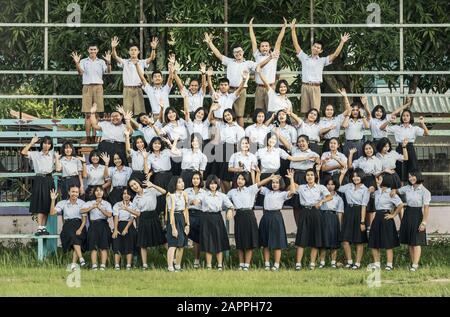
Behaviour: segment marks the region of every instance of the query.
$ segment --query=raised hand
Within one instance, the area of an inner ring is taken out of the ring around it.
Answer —
[[[31,140],[30,142],[33,146],[35,144],[39,141],[39,137],[36,135],[34,135]]]
[[[396,115],[391,115],[390,123],[391,121],[392,123],[395,122],[395,121],[397,117]]]
[[[86,161],[85,157],[83,156],[77,156],[77,160],[78,159],[83,163],[87,162]]]
[[[78,64],[79,63],[81,59],[81,55],[80,55],[76,52],[72,52],[71,55],[70,55],[75,63],[76,64]]]
[[[100,157],[104,162],[106,167],[107,165],[108,167],[110,160],[110,156],[105,152],[103,152],[100,156]]]
[[[211,35],[206,32],[204,34],[204,42],[206,42],[208,44],[212,43],[212,39]]]
[[[418,120],[419,124],[422,124],[422,126],[425,122],[424,118],[425,117],[421,116],[419,118],[419,122]]]
[[[58,196],[58,194],[55,189],[52,189],[50,192],[51,201],[52,200],[56,200]]]
[[[380,175],[376,177],[376,182],[377,186],[379,186],[380,188],[383,179],[384,178]]]
[[[212,98],[213,96],[213,101],[218,101],[220,97],[220,93],[218,92],[214,92]],[[214,110],[216,110],[220,108],[220,107],[217,103],[217,109]]]
[[[295,31],[296,27],[296,19],[293,19],[290,25],[292,31]]]
[[[113,49],[117,47],[119,43],[119,40],[117,36],[114,36],[111,41],[111,46]]]
[[[207,71],[207,75],[209,76],[213,76],[214,72],[213,68],[210,66]]]
[[[283,27],[286,28],[288,23],[288,22],[285,17],[283,17],[283,21],[284,21]]]
[[[353,154],[357,152],[357,149],[355,148],[351,148],[349,151],[350,154]]]
[[[368,100],[366,96],[362,96],[360,99],[362,104],[366,105],[368,102]]]
[[[169,57],[168,58],[169,63],[172,63],[174,66],[176,63],[176,55],[174,53],[170,53]]]
[[[341,37],[341,41],[345,43],[346,42],[350,39],[350,34],[346,32],[347,33],[344,33]]]
[[[294,170],[292,169],[288,169],[287,172],[286,178],[287,177],[292,180],[294,177]]]
[[[252,17],[249,23],[249,27],[252,27],[253,25],[253,23],[254,17]]]
[[[108,50],[109,51],[105,52],[106,53],[102,56],[105,61],[109,64],[111,63],[111,52]]]
[[[153,37],[151,42],[150,45],[153,50],[156,50],[159,43],[159,41],[158,37]]]
[[[131,119],[133,115],[134,114],[130,111],[128,111],[123,114],[125,120],[131,120]]]
[[[348,96],[347,95],[346,90],[345,88],[341,88],[341,89],[337,91],[344,97]]]
[[[54,155],[56,160],[60,160],[61,156],[62,155],[58,152],[55,152]]]
[[[205,74],[206,72],[206,64],[204,63],[200,63],[200,70],[202,74]]]
[[[123,107],[124,106],[121,106],[120,104],[116,106],[116,111],[123,115],[124,115],[125,111]]]

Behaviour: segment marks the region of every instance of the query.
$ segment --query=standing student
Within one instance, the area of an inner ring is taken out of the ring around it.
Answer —
[[[341,197],[337,194],[337,190],[340,184],[333,179],[329,179],[326,184],[326,187],[332,196],[332,200],[326,202],[320,207],[322,219],[321,218],[322,228],[322,246],[320,250],[320,261],[319,268],[325,267],[325,258],[327,249],[330,250],[331,256],[331,268],[337,268],[336,264],[337,252],[341,244],[341,229],[344,211],[344,203]]]
[[[82,108],[81,112],[85,115],[86,143],[95,143],[95,139],[96,133],[94,128],[92,131],[92,136],[91,138],[90,110],[94,103],[96,104],[100,113],[104,113],[103,82],[103,75],[107,73],[111,73],[111,55],[110,50],[106,52],[102,59],[97,58],[99,50],[97,44],[90,44],[88,48],[89,57],[81,59],[81,55],[77,54],[77,52],[72,52],[71,56],[76,66],[77,71],[79,75],[82,75]]]
[[[143,270],[148,270],[147,248],[160,246],[166,243],[166,238],[163,232],[160,216],[160,211],[156,209],[157,205],[157,197],[166,194],[166,190],[156,185],[149,181],[144,182],[145,190],[138,180],[133,179],[128,182],[129,186],[136,194],[133,200],[134,207],[140,211],[139,224],[138,230],[137,245],[140,248]]]
[[[350,116],[346,115],[342,124],[342,126],[345,130],[345,142],[343,152],[348,158],[350,149],[355,148],[357,149],[356,155],[354,155],[354,159],[358,159],[359,157],[363,155],[364,130],[369,128],[369,123],[362,111],[361,104],[353,102],[351,106],[352,109],[350,113]]]
[[[214,175],[209,175],[206,181],[206,192],[200,196],[202,209],[202,215],[200,219],[200,251],[205,252],[206,254],[206,265],[207,269],[212,269],[212,257],[215,253],[217,262],[217,267],[220,272],[223,268],[223,251],[226,251],[230,249],[229,241],[227,231],[221,213],[224,208],[227,208],[226,216],[227,220],[231,220],[234,206],[226,195],[218,191],[220,186],[218,178]]]
[[[294,19],[291,23],[291,32],[293,44],[298,58],[302,65],[301,107],[301,112],[305,113],[314,108],[320,111],[321,97],[321,93],[320,86],[323,80],[322,76],[323,68],[331,64],[340,54],[344,45],[349,40],[350,36],[347,32],[341,36],[340,42],[334,53],[325,57],[318,57],[324,51],[324,43],[318,40],[315,40],[311,48],[311,55],[307,55],[302,49],[299,44],[296,32],[296,20]]]
[[[128,166],[124,166],[124,157],[117,153],[113,155],[114,167],[105,168],[104,173],[104,178],[111,181],[111,189],[108,195],[108,200],[111,204],[113,206],[118,202],[122,201],[122,197],[123,189],[126,187],[132,173],[132,169]],[[101,157],[107,167],[111,158],[106,153],[102,153]]]
[[[287,238],[285,226],[281,210],[283,207],[284,202],[291,198],[296,193],[292,191],[284,191],[285,185],[283,178],[278,175],[271,175],[270,189],[266,187],[262,187],[260,191],[264,198],[263,205],[264,209],[262,217],[259,224],[259,236],[260,246],[263,247],[263,254],[265,270],[279,271],[280,267],[281,256],[282,250],[287,248]],[[272,249],[274,253],[274,262],[272,268],[270,262],[270,252]]]
[[[253,116],[253,122],[255,123],[249,126],[245,129],[245,136],[249,137],[250,141],[254,148],[264,147],[265,141],[267,134],[271,132],[272,127],[270,126],[271,118],[267,120],[265,111],[261,109],[255,109]]]
[[[129,188],[124,188],[122,191],[122,201],[118,202],[113,206],[114,228],[112,235],[112,243],[114,255],[115,270],[120,270],[120,263],[122,255],[126,257],[126,270],[131,270],[133,254],[136,249],[137,243],[137,231],[134,225],[134,220],[140,216],[140,212],[131,201],[131,192]]]
[[[339,151],[340,145],[339,139],[335,137],[332,137],[329,142],[329,146],[330,150],[327,152],[322,153],[321,159],[321,163],[322,167],[321,166],[322,173],[321,180],[321,184],[325,185],[330,178],[334,179],[337,182],[339,182],[339,178],[341,174],[341,170],[347,167],[347,157]]]
[[[76,270],[76,264],[79,260],[81,267],[84,267],[86,263],[83,257],[83,252],[85,251],[87,238],[86,223],[87,218],[86,215],[81,213],[81,209],[85,202],[78,198],[80,193],[79,188],[75,186],[71,186],[69,190],[69,199],[60,201],[55,205],[58,194],[53,188],[50,193],[51,201],[50,215],[62,214],[63,218],[63,227],[61,231],[60,236],[63,252],[65,253],[72,249],[73,249],[71,268],[71,270]]]
[[[257,65],[263,62],[271,55],[271,47],[269,41],[260,41],[259,49],[253,26],[253,22],[254,18],[252,18],[249,23],[249,31],[252,47],[253,56]],[[269,99],[268,92],[266,89],[266,85],[262,79],[261,74],[257,73],[255,76],[255,81],[257,85],[255,93],[255,109],[262,109],[267,112],[268,111]],[[276,75],[278,58],[272,58],[264,68],[261,73],[267,79],[266,81],[271,88],[274,89],[276,80]],[[279,53],[281,50],[281,46],[285,33],[287,22],[285,18],[283,18],[284,22],[275,44],[274,51]]]
[[[290,115],[292,111],[286,110],[279,110],[275,115],[275,121],[272,128],[278,128],[281,134],[286,140],[288,142],[293,145],[296,144],[298,135],[297,136],[297,131],[291,124]],[[290,164],[289,160],[281,159],[280,171],[280,175],[286,175],[287,170]],[[287,148],[282,144],[280,144],[280,148],[287,151]]]
[[[409,172],[418,170],[418,164],[417,157],[414,146],[415,139],[419,136],[429,136],[429,131],[425,124],[424,118],[421,116],[419,119],[419,123],[421,127],[413,126],[414,120],[414,116],[410,110],[404,110],[401,115],[400,125],[388,126],[389,123],[393,123],[394,118],[392,117],[390,122],[386,122],[380,126],[380,130],[385,130],[389,133],[394,134],[395,141],[398,143],[396,150],[400,155],[403,151],[403,142],[406,138],[409,141],[406,147],[408,154],[408,160],[405,162],[397,162],[396,170],[403,182],[407,181]]]
[[[54,168],[55,162],[52,139],[48,136],[43,137],[40,142],[39,151],[29,151],[39,140],[38,136],[34,136],[29,143],[21,151],[21,155],[26,156],[32,163],[34,172],[37,174],[32,178],[31,197],[29,212],[37,215],[38,228],[35,234],[36,236],[49,234],[46,227],[51,201],[49,193],[54,189],[54,181],[52,175]]]
[[[200,135],[203,141],[203,147],[209,142],[209,131],[210,123],[208,117],[208,112],[206,108],[202,107],[198,107],[194,112],[190,113],[188,108],[189,104],[189,99],[185,96],[183,99],[185,120],[188,132],[190,136],[196,134]]]
[[[405,139],[402,144],[403,154],[400,154],[392,150],[392,146],[390,140],[386,137],[385,137],[378,140],[377,147],[377,156],[380,160],[382,164],[383,175],[383,181],[388,185],[386,186],[394,190],[395,190],[401,187],[401,182],[400,178],[395,169],[397,161],[408,161],[408,156],[407,147],[408,141],[409,140]]]
[[[184,191],[184,183],[182,177],[173,177],[169,186],[166,201],[165,221],[167,230],[166,235],[168,245],[167,256],[168,270],[169,272],[180,271],[184,248],[188,246],[188,236],[190,228],[188,205],[188,199],[187,195]],[[175,261],[175,267],[174,264],[174,259]]]
[[[255,184],[256,178],[256,170],[258,165],[257,156],[250,152],[250,141],[248,137],[245,137],[241,139],[239,149],[241,150],[232,154],[229,160],[228,165],[228,171],[233,174],[233,182],[236,183],[236,179],[238,174],[243,174],[247,177],[248,181],[247,185]]]
[[[83,170],[83,178],[87,179],[87,187],[85,191],[85,196],[84,200],[87,201],[95,200],[95,196],[92,189],[96,186],[102,186],[105,190],[109,184],[105,182],[104,174],[105,166],[106,165],[100,164],[101,158],[100,159],[101,153],[97,150],[92,150],[89,155],[89,164]]]
[[[291,114],[291,118],[298,123],[293,126],[297,128],[297,135],[304,135],[308,136],[309,140],[309,144],[312,151],[316,153],[320,154],[320,149],[318,144],[320,141],[320,132],[321,130],[319,126],[320,116],[318,109],[311,109],[306,113],[304,121],[293,113]]]
[[[400,231],[400,243],[408,245],[411,262],[410,271],[416,271],[418,268],[421,255],[421,246],[427,246],[426,228],[430,210],[431,192],[423,186],[423,178],[420,172],[416,171],[411,171],[408,176],[409,178],[409,185],[404,186],[399,189],[398,193],[406,196],[406,203],[407,207],[404,212],[401,220]]]
[[[138,56],[140,52],[136,45],[132,45],[129,49],[129,59],[124,59],[118,56],[116,51],[119,41],[116,36],[111,39],[112,56],[116,61],[119,67],[123,69],[122,80],[123,78],[123,102],[124,108],[127,112],[130,111],[134,114],[145,112],[145,109],[143,95],[141,87],[141,80],[134,64],[140,64],[142,69],[146,69],[156,57],[156,51],[159,40],[154,36],[150,45],[152,49],[150,56],[144,60],[140,60]]]
[[[189,83],[189,87],[187,90],[186,88],[178,75],[176,71],[174,71],[174,78],[179,90],[180,94],[186,99],[187,103],[187,114],[185,110],[185,115],[190,115],[193,121],[195,117],[194,114],[196,110],[203,107],[204,96],[206,95],[207,82],[206,75],[206,65],[203,63],[200,64],[201,80],[201,87],[200,82],[197,78],[192,78]]]
[[[116,152],[126,158],[125,141],[125,130],[132,130],[130,121],[132,115],[130,111],[125,113],[121,107],[119,107],[111,113],[111,121],[103,121],[98,123],[95,114],[97,110],[95,103],[91,109],[91,124],[93,129],[102,131],[102,137],[97,149],[101,153],[106,152],[111,158]],[[128,162],[125,159],[124,164],[128,166]],[[113,162],[110,162],[112,167]]]
[[[193,267],[196,269],[200,267],[200,226],[200,220],[202,215],[202,211],[201,202],[200,196],[206,192],[203,188],[203,180],[202,176],[200,172],[195,172],[192,176],[192,187],[186,188],[185,191],[187,195],[188,200],[189,216],[189,220],[190,228],[188,236],[193,242],[194,248],[194,263]]]
[[[147,147],[147,143],[143,136],[137,136],[133,141],[133,146],[131,149],[130,140],[130,131],[125,129],[125,143],[127,156],[131,159],[131,166],[132,172],[129,178],[134,178],[138,179],[142,182],[144,181],[146,176],[150,171],[150,163],[148,157]]]
[[[249,186],[248,185],[250,181],[248,174],[237,173],[235,188],[229,191],[227,195],[235,207],[236,213],[234,217],[234,229],[236,244],[236,248],[238,251],[239,263],[239,270],[248,271],[252,260],[253,250],[259,247],[259,235],[257,221],[253,210],[256,196],[260,188],[272,181],[272,178],[268,178],[253,185]]]
[[[75,186],[79,188],[81,195],[84,195],[84,189],[82,177],[83,167],[86,163],[84,157],[75,157],[75,151],[72,143],[68,141],[63,143],[61,150],[61,154],[55,154],[55,164],[57,172],[62,172],[61,191],[61,196],[63,200],[68,199],[68,194],[70,186]]]
[[[106,270],[106,263],[111,242],[111,230],[108,224],[107,219],[112,216],[112,208],[110,203],[103,198],[105,193],[101,185],[94,187],[95,200],[84,203],[81,209],[81,213],[89,213],[89,228],[87,238],[88,249],[91,253],[92,270],[98,270],[97,261],[97,254],[100,250],[101,258],[100,270]]]
[[[345,266],[346,268],[359,269],[361,265],[361,261],[364,249],[364,243],[367,243],[366,224],[366,208],[369,201],[370,195],[368,188],[363,184],[364,174],[363,170],[356,167],[351,175],[351,183],[346,184],[339,187],[338,191],[345,194],[345,198],[347,202],[345,209],[342,227],[342,238],[344,251],[347,262]],[[350,243],[356,245],[356,262],[353,263]],[[341,185],[345,174],[346,168],[341,173],[339,181]]]
[[[268,105],[262,110],[267,111],[267,116],[270,117],[274,113],[276,113],[281,110],[292,111],[292,104],[287,95],[289,92],[289,86],[287,81],[283,79],[278,80],[276,86],[268,83],[266,78],[263,74],[260,66],[257,66],[255,71],[258,76],[263,83],[264,84],[260,85],[258,83],[257,92],[265,88],[265,93],[267,101],[266,104]]]
[[[322,219],[320,211],[321,206],[325,203],[332,200],[332,196],[326,187],[318,183],[318,177],[314,169],[308,169],[305,176],[306,184],[300,185],[295,183],[293,170],[288,170],[288,175],[290,182],[290,192],[296,192],[299,196],[301,210],[297,225],[297,231],[295,244],[296,246],[296,261],[295,270],[301,270],[304,251],[305,247],[311,247],[310,262],[309,267],[312,271],[315,268],[318,251],[323,245]]]
[[[393,248],[398,247],[400,244],[394,218],[399,215],[404,205],[398,195],[391,196],[390,194],[391,190],[383,180],[383,176],[379,176],[376,180],[378,189],[375,193],[375,206],[376,212],[370,229],[368,246],[372,249],[373,265],[374,268],[380,268],[381,264],[380,255],[380,249],[385,249],[387,261],[385,268],[385,270],[390,271],[393,269]],[[394,213],[390,211],[395,207]]]

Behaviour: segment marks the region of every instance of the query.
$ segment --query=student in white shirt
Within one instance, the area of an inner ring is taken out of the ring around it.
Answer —
[[[108,185],[105,181],[104,176],[104,172],[105,166],[102,164],[100,164],[101,158],[100,159],[101,153],[97,150],[92,150],[89,155],[88,159],[89,163],[83,170],[83,179],[86,179],[87,187],[85,191],[84,201],[90,201],[96,199],[93,192],[93,188],[98,185],[103,186],[104,190]]]
[[[63,200],[69,199],[68,198],[69,187],[76,186],[80,189],[80,194],[84,196],[84,189],[82,177],[83,173],[83,168],[85,168],[86,163],[84,157],[76,157],[75,149],[72,143],[66,140],[61,147],[61,154],[55,152],[55,170],[58,172],[62,172],[62,179],[60,188],[61,192],[61,196]]]
[[[125,141],[127,157],[131,159],[131,163],[132,173],[130,179],[134,178],[138,179],[142,182],[144,181],[146,176],[150,171],[150,166],[147,149],[147,143],[144,136],[138,136],[134,138],[132,148],[130,142],[130,133],[127,129],[125,132]]]
[[[297,134],[297,130],[291,125],[290,114],[293,112],[286,110],[279,110],[278,112],[272,115],[274,118],[273,126],[272,127],[275,132],[276,127],[280,130],[280,134],[286,139],[286,141],[292,144],[296,144],[298,135]],[[280,175],[286,175],[286,172],[290,165],[290,161],[282,159],[280,169]],[[280,148],[286,151],[288,150],[281,142]]]
[[[207,109],[202,106],[197,108],[194,112],[189,112],[189,99],[185,95],[184,100],[184,111],[185,121],[187,126],[188,132],[190,136],[197,134],[201,136],[202,140],[202,145],[205,146],[205,144],[209,142],[210,136],[209,138],[209,133],[210,123],[208,117],[209,114]]]
[[[132,45],[129,49],[129,59],[123,59],[119,57],[116,50],[119,43],[120,42],[116,36],[111,39],[112,56],[116,61],[119,67],[123,68],[123,104],[126,111],[131,111],[134,115],[145,111],[143,95],[141,88],[141,80],[135,65],[140,64],[143,69],[147,69],[149,65],[156,57],[156,51],[159,41],[155,36],[150,44],[152,50],[150,56],[144,60],[139,60],[139,55],[140,51],[136,45]],[[161,77],[161,83],[162,81],[162,75]]]
[[[77,71],[79,75],[82,75],[82,82],[83,86],[82,91],[82,108],[81,112],[85,115],[86,143],[95,143],[95,138],[96,134],[93,129],[91,138],[90,109],[94,103],[97,104],[100,113],[104,113],[103,84],[103,75],[107,73],[111,73],[111,53],[108,51],[103,55],[103,59],[97,58],[99,50],[97,44],[90,44],[88,48],[89,57],[82,59],[80,55],[76,52],[72,52],[71,56],[76,66]]]
[[[174,78],[177,85],[180,93],[187,101],[187,105],[188,113],[185,112],[185,116],[190,115],[191,121],[195,118],[194,114],[197,109],[202,108],[207,86],[208,86],[206,76],[206,65],[203,63],[200,64],[201,78],[201,87],[200,82],[197,78],[190,78],[189,88],[187,90],[186,88],[178,75],[176,71],[174,71]],[[187,119],[184,120],[188,121]]]
[[[354,157],[356,159],[363,155],[363,151],[362,147],[364,142],[364,130],[369,128],[369,123],[365,115],[363,115],[363,111],[362,107],[359,103],[355,102],[351,104],[351,111],[350,116],[345,116],[341,126],[345,129],[345,143],[343,149],[343,153],[348,157],[350,149],[354,148],[358,149]]]
[[[262,109],[267,112],[268,111],[269,99],[267,86],[271,87],[273,91],[275,84],[278,58],[274,58],[265,66],[261,74],[257,73],[255,77],[255,81],[257,85],[255,95],[255,109]],[[271,44],[267,41],[260,41],[259,49],[253,26],[253,22],[254,18],[252,18],[249,23],[249,31],[252,47],[253,56],[257,64],[263,62],[271,53]],[[281,49],[281,46],[285,33],[287,22],[283,17],[284,23],[278,36],[273,51],[279,53]],[[260,75],[263,74],[267,81],[265,82]]]
[[[245,137],[240,140],[239,147],[240,151],[232,154],[229,160],[228,165],[228,171],[234,174],[233,181],[235,184],[237,173],[245,175],[249,180],[247,183],[247,185],[255,184],[256,178],[256,170],[258,165],[257,156],[250,152],[250,142],[248,137]]]
[[[318,109],[310,109],[306,114],[304,120],[300,118],[293,113],[292,112],[291,117],[295,122],[294,127],[297,128],[297,135],[307,135],[309,139],[309,145],[312,151],[316,153],[320,154],[320,148],[318,144],[320,141],[320,132],[321,130],[319,126],[320,116]]]
[[[249,137],[250,141],[254,148],[264,147],[266,137],[268,133],[270,133],[272,127],[270,124],[272,118],[267,119],[266,112],[262,109],[255,109],[253,116],[253,122],[255,123],[249,126],[245,129],[245,136]]]
[[[118,202],[122,200],[122,192],[123,188],[127,186],[129,180],[133,170],[129,167],[124,165],[124,161],[125,159],[122,154],[115,153],[112,158],[114,163],[114,167],[105,168],[104,173],[104,178],[110,181],[111,186],[110,191],[108,194],[108,199],[109,203],[113,206]],[[104,153],[100,156],[105,163],[105,166],[108,166],[111,157]]]
[[[378,140],[377,147],[377,152],[376,156],[381,160],[383,173],[382,172],[383,180],[387,185],[390,188],[394,190],[401,187],[401,181],[399,176],[396,171],[397,162],[408,161],[408,154],[406,146],[407,146],[408,141],[406,138],[403,142],[403,153],[401,154],[397,153],[392,147],[390,140],[386,137],[385,137]]]
[[[321,169],[322,173],[321,178],[321,184],[326,185],[329,178],[333,178],[337,182],[339,182],[339,179],[342,169],[347,168],[347,157],[339,151],[340,145],[339,139],[335,137],[331,137],[329,144],[330,150],[331,151],[322,153],[321,160],[321,165],[322,165]],[[343,182],[346,183],[346,180]],[[342,176],[345,177],[345,175]]]

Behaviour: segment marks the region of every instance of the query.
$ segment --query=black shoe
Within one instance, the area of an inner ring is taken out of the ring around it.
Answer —
[[[36,236],[40,236],[43,235],[43,230],[41,229],[37,229],[37,230],[34,235]]]
[[[45,227],[44,229],[43,227],[42,231],[42,235],[49,235],[50,234]]]

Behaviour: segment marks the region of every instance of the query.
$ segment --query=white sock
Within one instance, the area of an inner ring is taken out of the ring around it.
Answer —
[[[244,263],[244,267],[249,268],[250,266],[250,264],[248,263]]]
[[[38,226],[38,230],[41,230],[45,227],[42,226]]]
[[[378,267],[382,266],[381,265],[381,263],[379,262],[374,262],[374,265]]]
[[[239,263],[239,264],[240,267],[244,267],[246,265],[243,263]]]
[[[180,270],[181,269],[181,265],[177,265],[177,263],[174,267],[176,268],[174,269]]]
[[[212,265],[211,264],[207,264],[207,268],[212,268]]]
[[[412,267],[417,269],[419,266],[418,264],[412,264]]]
[[[315,267],[316,264],[314,262],[310,262],[310,266]]]
[[[107,266],[105,264],[101,264],[100,267],[105,268]]]
[[[127,264],[126,266],[127,268],[131,268],[131,264]]]
[[[353,264],[353,261],[352,260],[348,260],[347,263],[349,264]]]
[[[325,261],[320,261],[321,266],[322,265],[325,265]]]
[[[301,263],[296,263],[295,266],[301,266]]]
[[[175,270],[173,266],[168,266],[168,270],[170,271],[174,271]]]
[[[337,261],[333,260],[331,261],[331,265],[333,265],[337,263],[335,262]]]
[[[270,266],[270,262],[265,262],[265,266],[268,267],[266,266]]]
[[[280,263],[275,262],[274,265],[274,267],[279,268],[280,264]]]
[[[393,267],[393,263],[392,262],[388,262],[386,265],[390,267]]]
[[[356,266],[360,266],[360,263],[356,262],[355,263]]]
[[[195,259],[194,262],[194,264],[199,265],[197,264],[201,264],[200,263],[199,259]]]
[[[79,260],[80,263],[85,262],[84,258],[81,257]]]

